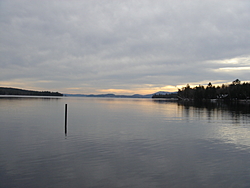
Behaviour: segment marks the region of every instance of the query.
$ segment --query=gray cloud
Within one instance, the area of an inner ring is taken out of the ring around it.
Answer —
[[[170,85],[179,85],[189,83],[202,83],[208,80],[214,82],[221,80],[228,82],[236,78],[243,80],[249,80],[248,73],[250,69],[250,32],[249,28],[250,14],[250,3],[246,1],[168,1],[163,0],[151,1],[97,1],[13,1],[1,0],[0,5],[0,37],[1,43],[0,50],[0,81],[1,85],[14,84],[30,87],[45,89],[56,89],[62,92],[75,92],[66,88],[78,88],[82,93],[97,92],[104,89],[135,89],[139,87],[145,89],[150,84],[152,88]],[[245,67],[245,69],[223,69],[232,65],[226,64],[222,60],[228,60],[236,58],[238,63],[234,64],[234,67]],[[244,56],[244,63],[241,62]]]

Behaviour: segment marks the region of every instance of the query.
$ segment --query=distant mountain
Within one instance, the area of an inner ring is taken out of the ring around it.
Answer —
[[[104,97],[119,98],[149,98],[153,95],[148,96],[146,95],[141,95],[137,94],[133,95],[123,95],[107,94],[88,94],[90,95],[82,94],[64,94],[64,96],[69,97]]]
[[[85,94],[64,94],[64,96],[71,97],[103,97],[120,98],[152,98],[152,96],[157,95],[165,95],[177,93],[178,92],[168,92],[160,91],[153,94],[143,95],[138,94],[130,95],[123,95],[107,94],[96,94],[98,95],[92,94],[87,95]]]

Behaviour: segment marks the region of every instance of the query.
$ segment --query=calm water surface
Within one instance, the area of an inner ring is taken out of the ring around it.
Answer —
[[[0,98],[0,187],[15,187],[22,188],[31,187],[42,188],[46,187],[107,188],[159,188],[174,187],[178,188],[187,187],[197,188],[210,187],[250,187],[250,119],[249,106],[228,107],[224,105],[195,106],[180,104],[173,102],[154,101],[149,99],[75,98],[67,97],[58,99],[38,98]],[[64,106],[67,102],[68,106],[68,134],[64,135]]]

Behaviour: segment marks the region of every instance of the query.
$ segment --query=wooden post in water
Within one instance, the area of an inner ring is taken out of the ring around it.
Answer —
[[[67,104],[65,104],[65,135],[67,135]]]

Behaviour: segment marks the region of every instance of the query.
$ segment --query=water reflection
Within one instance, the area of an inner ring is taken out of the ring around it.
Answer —
[[[185,116],[187,116],[189,120],[193,118],[194,120],[198,119],[199,121],[203,120],[207,121],[210,125],[210,130],[211,130],[207,137],[208,139],[215,138],[222,141],[226,143],[235,144],[235,147],[245,150],[249,150],[250,146],[250,131],[249,127],[250,123],[249,108],[249,104],[244,104],[246,105],[241,104],[231,103],[178,103],[179,108],[180,112],[183,112]]]
[[[192,108],[191,112],[192,111],[196,112],[196,115],[202,115],[205,111],[207,117],[210,121],[215,118],[220,118],[222,119],[227,117],[230,116],[230,120],[232,120],[234,125],[238,125],[241,123],[245,124],[249,123],[250,111],[250,106],[249,104],[229,103],[224,103],[220,102],[216,103],[206,102],[199,102],[201,103],[195,102],[197,103],[191,102],[178,102],[178,106],[184,110],[187,116],[189,116],[188,113],[190,113],[190,109]]]
[[[185,107],[193,107],[201,109],[205,109],[209,111],[220,110],[227,111],[233,114],[250,114],[250,105],[249,103],[241,104],[243,103],[227,102],[191,102],[185,101],[187,102],[178,102],[178,105],[181,105]]]
[[[233,113],[226,105],[210,104],[201,105],[191,104],[184,104],[176,102],[153,101],[149,99],[109,99],[75,98],[63,98],[59,100],[25,100],[7,101],[1,100],[0,111],[0,123],[1,127],[0,138],[0,187],[86,187],[90,188],[105,187],[113,188],[118,187],[144,188],[187,187],[250,187],[250,173],[249,169],[250,163],[250,139],[249,113],[240,107],[234,108]],[[69,106],[69,124],[70,132],[66,138],[62,131],[64,127],[64,106],[67,102]]]
[[[233,122],[234,120],[234,124],[239,125],[242,120],[247,124],[250,116],[250,105],[249,103],[241,104],[243,103],[227,102],[203,102],[183,101],[179,101],[159,100],[153,100],[154,103],[165,104],[169,105],[170,104],[176,103],[178,105],[179,111],[183,112],[185,116],[192,118],[195,112],[195,116],[201,117],[204,116],[210,120],[214,119],[216,117],[221,116],[221,117],[230,115],[232,117],[230,118]]]

